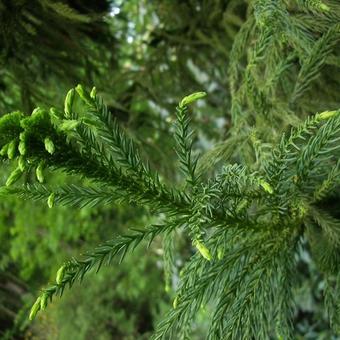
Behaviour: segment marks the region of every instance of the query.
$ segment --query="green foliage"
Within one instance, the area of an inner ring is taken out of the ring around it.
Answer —
[[[82,339],[92,337],[100,339],[109,339],[113,337],[119,338],[132,339],[138,338],[147,339],[153,327],[152,321],[158,319],[159,308],[160,302],[164,294],[159,278],[162,270],[156,266],[156,258],[142,256],[141,248],[126,259],[119,269],[112,272],[112,268],[105,268],[96,275],[95,280],[85,280],[80,288],[71,292],[65,292],[64,298],[51,308],[47,309],[41,321],[33,326],[35,336],[50,339]],[[73,320],[72,324],[64,321],[69,319]],[[148,276],[143,275],[147,270]]]
[[[201,305],[213,300],[217,301],[209,332],[209,338],[249,336],[259,334],[264,337],[273,332],[285,337],[291,337],[289,323],[292,317],[290,284],[294,263],[294,255],[304,231],[303,225],[309,221],[310,217],[308,200],[314,200],[314,191],[303,183],[309,183],[313,188],[329,175],[324,163],[336,160],[338,148],[333,146],[333,140],[339,132],[340,120],[340,111],[326,112],[319,114],[291,132],[288,138],[283,137],[278,149],[274,149],[268,172],[249,172],[237,167],[228,168],[207,182],[195,177],[191,163],[191,137],[186,132],[188,125],[182,113],[187,104],[184,99],[178,108],[179,131],[177,138],[181,146],[180,157],[182,165],[192,179],[189,183],[194,185],[194,196],[184,188],[178,189],[161,182],[158,175],[145,166],[134,144],[111,118],[106,107],[97,95],[92,95],[79,85],[76,90],[86,109],[81,116],[72,109],[72,117],[80,123],[66,130],[63,114],[53,111],[35,110],[31,116],[17,120],[0,147],[20,139],[25,145],[25,157],[29,168],[36,168],[38,182],[42,182],[42,164],[47,167],[85,176],[93,182],[94,188],[83,188],[73,185],[56,191],[38,184],[13,187],[13,179],[8,184],[4,194],[18,194],[25,198],[46,200],[51,207],[51,193],[55,204],[84,206],[112,202],[112,198],[121,201],[150,206],[153,213],[163,212],[168,218],[161,224],[153,225],[126,235],[117,237],[87,253],[79,260],[73,259],[65,263],[57,272],[56,283],[45,288],[33,306],[30,315],[31,320],[52,301],[53,296],[62,294],[65,288],[80,280],[94,267],[98,271],[103,263],[110,263],[117,255],[122,260],[128,252],[146,238],[151,242],[157,236],[186,225],[201,256],[193,256],[185,267],[177,293],[175,308],[161,323],[154,335],[154,339],[172,336],[189,324]],[[320,230],[317,239],[325,239],[326,244],[318,242],[313,246],[314,228],[309,231],[312,251],[322,270],[329,275],[334,275],[338,272],[337,243],[326,235],[336,235],[337,221],[329,222],[318,215],[319,224],[327,226]],[[47,136],[55,146],[53,154],[46,149],[45,140]],[[0,120],[0,128],[9,121],[15,121],[10,114]],[[204,233],[208,233],[207,246],[203,242]],[[217,247],[221,248],[223,256],[218,256]],[[268,174],[268,182],[261,179]],[[20,158],[19,149],[14,155]],[[17,168],[14,174],[21,170]],[[279,328],[273,329],[273,324]]]
[[[293,325],[297,316],[295,301],[302,254],[310,253],[317,269],[310,264],[314,275],[323,275],[325,303],[332,331],[326,332],[326,338],[339,333],[339,209],[326,206],[328,201],[339,199],[340,105],[337,90],[339,86],[339,29],[340,7],[336,1],[256,1],[162,2],[158,5],[144,5],[145,13],[156,13],[166,26],[154,27],[150,14],[128,31],[132,40],[131,46],[126,46],[122,72],[114,78],[115,85],[108,86],[105,78],[99,91],[108,102],[110,109],[94,88],[90,91],[79,85],[68,92],[63,105],[48,110],[41,106],[28,116],[16,111],[0,118],[0,155],[4,163],[15,164],[1,192],[3,196],[15,195],[30,200],[41,201],[51,213],[59,206],[89,208],[111,205],[143,210],[140,216],[154,216],[139,222],[130,220],[129,230],[120,230],[118,236],[102,235],[107,241],[80,256],[63,262],[51,284],[42,289],[31,311],[31,319],[50,306],[55,297],[105,264],[122,260],[147,240],[150,248],[162,238],[166,290],[176,289],[173,307],[161,320],[153,334],[153,339],[186,338],[195,333],[196,320],[201,320],[202,310],[208,310],[206,337],[210,339],[296,338],[305,334]],[[228,112],[223,140],[213,146],[219,134],[216,127],[207,127],[201,117],[208,117],[213,106]],[[204,92],[195,92],[178,102],[174,126],[168,126],[176,97],[199,88],[206,90],[208,103],[199,100],[192,115],[187,104],[204,96]],[[53,11],[83,23],[84,19],[60,6]],[[129,19],[139,11],[135,1],[122,6]],[[212,60],[217,64],[227,57],[229,63],[228,78],[223,70],[210,66]],[[53,182],[54,171],[63,171],[68,183]],[[148,127],[137,128],[141,116],[147,112]],[[121,121],[122,111],[131,121],[124,127]],[[222,92],[227,78],[231,93]],[[207,71],[202,80],[196,66]],[[178,83],[172,73],[184,75]],[[139,37],[145,26],[146,41]],[[160,134],[153,138],[145,137],[156,131]],[[152,85],[154,81],[160,84],[154,92]],[[179,238],[186,239],[182,250]],[[118,19],[116,26],[126,28]],[[206,152],[205,138],[211,148]]]

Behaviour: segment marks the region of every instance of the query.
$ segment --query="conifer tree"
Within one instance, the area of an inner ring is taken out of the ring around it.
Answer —
[[[18,111],[10,113],[0,119],[0,154],[3,161],[12,161],[14,168],[1,192],[5,195],[17,195],[26,199],[43,201],[50,209],[55,205],[79,207],[107,204],[135,204],[149,208],[158,218],[158,223],[141,228],[131,225],[131,231],[107,241],[77,259],[63,263],[56,274],[56,280],[42,290],[31,310],[30,319],[46,308],[56,296],[83,279],[90,270],[98,270],[116,259],[120,261],[145,240],[150,243],[157,237],[163,238],[164,243],[166,278],[170,277],[173,266],[174,233],[181,229],[191,240],[193,253],[182,269],[172,308],[154,331],[153,340],[190,336],[191,326],[199,310],[206,306],[212,310],[207,339],[294,339],[292,324],[298,254],[308,244],[314,260],[327,283],[325,290],[325,305],[334,334],[340,331],[339,267],[340,263],[340,219],[323,204],[330,198],[339,199],[340,105],[336,89],[340,82],[339,71],[340,5],[334,1],[250,1],[247,17],[234,40],[229,60],[230,110],[232,124],[226,140],[202,156],[196,146],[191,121],[195,114],[194,101],[205,100],[206,92],[196,92],[183,97],[177,105],[174,137],[178,159],[178,173],[181,183],[174,183],[152,168],[134,140],[116,120],[94,88],[90,91],[80,85],[68,92],[64,104],[64,110],[36,108],[29,117]],[[56,170],[81,176],[89,180],[89,186],[74,185],[51,187],[47,184],[49,172]],[[34,184],[18,184],[23,175],[37,178]]]

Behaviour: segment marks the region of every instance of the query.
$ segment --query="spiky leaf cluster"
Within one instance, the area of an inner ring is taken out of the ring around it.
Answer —
[[[203,93],[194,93],[180,101],[176,111],[175,138],[178,157],[178,178],[183,178],[183,183],[175,184],[150,167],[134,141],[115,119],[94,89],[90,92],[80,86],[70,90],[65,100],[64,111],[37,109],[28,118],[16,111],[0,119],[1,157],[18,163],[3,190],[4,194],[16,194],[26,199],[41,200],[50,207],[59,204],[82,207],[103,204],[138,204],[148,208],[163,222],[136,231],[118,236],[82,256],[64,263],[56,275],[56,281],[42,290],[32,309],[31,318],[50,304],[55,295],[62,295],[65,288],[84,278],[91,269],[99,269],[102,264],[124,256],[146,239],[151,242],[156,236],[164,238],[167,288],[172,270],[177,231],[185,234],[192,241],[191,256],[183,266],[171,309],[156,329],[153,339],[189,337],[200,309],[208,309],[210,326],[207,339],[287,339],[294,338],[292,326],[297,259],[306,239],[314,261],[326,279],[325,300],[334,332],[339,332],[339,220],[330,214],[320,203],[339,190],[340,118],[339,102],[333,90],[328,91],[327,82],[340,83],[335,74],[321,72],[326,67],[338,67],[339,5],[331,1],[250,1],[248,17],[236,36],[230,56],[229,72],[232,127],[228,133],[230,138],[220,145],[211,164],[207,165],[197,156],[190,119],[189,103],[203,97]],[[60,170],[86,178],[90,184],[86,186],[73,185],[53,187],[41,183],[48,177],[47,171]],[[24,172],[26,179],[35,172],[36,183],[14,185]],[[316,103],[311,96],[313,87],[319,90],[321,100]],[[225,149],[233,163],[223,158]],[[222,166],[212,166],[222,161]],[[212,159],[205,156],[205,163]]]
[[[151,242],[158,234],[167,237],[175,230],[184,227],[199,252],[190,258],[182,271],[181,282],[177,290],[173,309],[161,323],[153,338],[163,338],[184,332],[202,306],[206,304],[213,308],[209,338],[216,339],[226,336],[230,338],[277,335],[289,338],[292,313],[292,291],[295,253],[304,234],[308,237],[316,261],[329,277],[338,274],[339,240],[338,221],[317,210],[313,204],[325,182],[330,187],[333,176],[338,160],[338,148],[333,144],[340,132],[340,111],[327,111],[316,115],[292,130],[289,136],[283,136],[263,170],[253,171],[242,165],[227,165],[208,180],[195,174],[191,161],[192,142],[190,134],[185,132],[189,124],[186,117],[189,102],[184,100],[179,104],[176,138],[179,144],[179,160],[190,180],[190,186],[175,187],[167,182],[142,159],[135,143],[114,119],[94,89],[90,93],[79,85],[68,93],[65,100],[65,112],[36,108],[28,118],[16,111],[0,119],[2,157],[18,163],[3,189],[5,194],[16,194],[27,199],[44,200],[51,209],[55,204],[81,207],[124,202],[149,206],[154,214],[163,214],[163,222],[108,241],[79,259],[73,259],[65,263],[57,273],[56,282],[43,289],[31,312],[31,318],[50,303],[55,295],[61,295],[65,288],[82,279],[93,268],[99,269],[103,263],[110,263],[115,256],[123,257],[146,238]],[[90,187],[73,185],[52,188],[42,183],[48,171],[57,169],[87,178],[92,183]],[[28,175],[35,172],[36,183],[13,186],[23,173]]]

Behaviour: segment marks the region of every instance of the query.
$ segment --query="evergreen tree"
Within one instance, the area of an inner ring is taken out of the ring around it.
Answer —
[[[71,287],[93,269],[97,270],[116,259],[121,261],[145,239],[150,243],[161,236],[164,246],[164,264],[167,289],[175,288],[176,292],[172,308],[155,330],[154,339],[186,337],[191,333],[193,321],[201,308],[209,308],[211,315],[207,339],[241,339],[293,338],[294,289],[298,277],[297,259],[306,246],[326,281],[325,304],[334,334],[338,334],[340,326],[339,274],[340,254],[339,211],[328,207],[326,202],[339,199],[339,162],[340,104],[337,95],[340,80],[339,69],[340,5],[334,1],[249,1],[245,20],[233,41],[229,59],[230,112],[231,122],[226,139],[201,156],[191,124],[196,114],[189,109],[193,102],[205,99],[205,92],[196,92],[183,98],[177,105],[173,130],[178,162],[172,168],[178,181],[174,181],[150,166],[146,155],[140,151],[135,141],[116,119],[118,114],[109,110],[94,88],[90,92],[80,85],[67,93],[63,110],[36,108],[29,117],[18,111],[10,113],[0,119],[0,154],[4,162],[11,160],[15,165],[2,191],[4,195],[13,194],[31,200],[43,200],[49,206],[93,207],[103,204],[132,204],[148,208],[155,216],[155,223],[144,227],[131,225],[131,231],[107,241],[78,259],[72,259],[64,263],[57,272],[55,282],[43,289],[32,308],[30,318],[48,306],[56,295],[62,295],[66,287]],[[173,288],[170,279],[175,268],[176,234],[179,230],[191,239],[193,253],[181,270],[179,286]],[[47,171],[61,170],[70,175],[76,174],[88,180],[89,185],[60,185],[53,187],[44,183]],[[35,175],[36,183],[15,184],[23,177],[32,179]]]

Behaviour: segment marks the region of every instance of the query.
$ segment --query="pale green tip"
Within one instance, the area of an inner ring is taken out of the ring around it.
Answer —
[[[179,299],[179,298],[177,295],[173,301],[173,308],[176,309],[178,305]]]
[[[325,111],[323,112],[319,114],[318,113],[318,118],[321,120],[325,120],[330,118],[336,115],[339,111]]]
[[[55,151],[55,146],[52,140],[48,137],[47,136],[44,140],[44,142],[45,148],[48,153],[53,154]]]
[[[330,11],[330,7],[327,5],[323,3],[320,3],[319,8],[323,11]]]
[[[65,98],[64,105],[64,109],[65,117],[69,118],[70,117],[72,113],[72,109],[74,100],[75,90],[72,88],[73,89],[69,90]]]
[[[51,193],[48,198],[47,203],[49,208],[52,208],[54,206],[55,198],[55,193]]]
[[[90,97],[93,99],[97,98],[96,97],[97,92],[96,87],[93,87],[90,93]]]
[[[26,166],[26,161],[24,157],[22,156],[21,155],[18,159],[18,166],[22,172],[25,170]]]
[[[1,148],[0,153],[1,156],[5,156],[7,154],[8,150],[9,144],[6,144]]]
[[[24,141],[20,141],[19,144],[18,148],[20,155],[25,155],[27,151],[26,144]]]
[[[43,162],[41,162],[36,169],[36,177],[39,182],[42,183],[44,182],[43,167],[44,167]]]
[[[206,96],[206,93],[204,92],[197,92],[183,98],[179,105],[181,107],[187,106],[189,104],[193,102]]]
[[[89,93],[81,86],[83,85],[78,84],[75,89],[81,99],[86,103],[91,106],[92,104],[93,106],[93,99]]]
[[[31,116],[39,115],[39,114],[43,111],[42,108],[38,107],[36,108],[32,111]]]
[[[10,142],[8,146],[7,153],[8,159],[10,159],[10,160],[14,158],[15,157],[17,144],[15,140],[14,140]]]
[[[260,183],[259,183],[262,188],[267,192],[271,194],[273,194],[274,190],[273,192],[273,189],[269,183],[263,180],[260,180]]]
[[[29,315],[29,319],[32,321],[36,316],[38,312],[41,308],[40,301],[41,301],[41,297],[38,297],[36,301],[35,302],[32,307]]]
[[[203,257],[209,261],[213,260],[210,252],[208,248],[201,242],[197,240],[196,239],[193,243],[195,247],[196,247]]]
[[[48,296],[45,292],[41,297],[40,302],[40,308],[41,310],[45,310],[47,306],[47,302]]]
[[[9,186],[13,184],[20,179],[20,178],[22,174],[22,172],[20,168],[18,166],[10,175],[7,180],[6,182],[6,186]]]
[[[75,89],[80,96],[82,96],[84,92],[84,89],[82,85],[80,84],[78,84],[75,88]]]
[[[61,284],[62,281],[64,277],[66,270],[66,266],[64,265],[62,266],[61,266],[57,272],[56,277],[56,282],[58,285]]]

